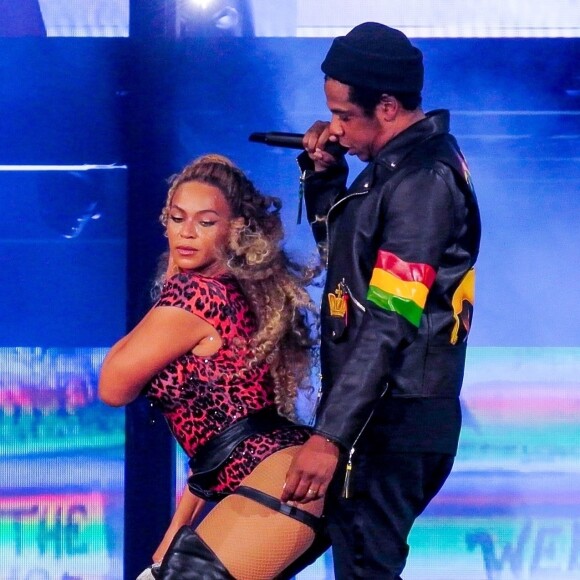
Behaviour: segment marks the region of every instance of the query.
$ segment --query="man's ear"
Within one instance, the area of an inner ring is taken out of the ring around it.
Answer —
[[[378,107],[380,113],[386,121],[392,121],[396,116],[399,109],[399,104],[397,100],[392,96],[384,93],[381,97]]]

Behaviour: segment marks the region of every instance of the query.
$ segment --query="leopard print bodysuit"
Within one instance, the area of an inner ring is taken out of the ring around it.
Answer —
[[[198,356],[189,351],[168,365],[151,380],[145,392],[148,399],[160,408],[174,436],[189,457],[193,457],[197,448],[216,436],[227,427],[249,414],[274,405],[274,390],[266,361],[251,365],[247,364],[253,357],[247,343],[256,328],[255,319],[235,279],[231,277],[208,278],[197,274],[181,273],[172,277],[166,282],[156,307],[177,307],[197,315],[215,328],[222,339],[222,347],[212,356]],[[210,490],[221,494],[233,492],[258,463],[276,451],[303,443],[308,437],[308,428],[279,428],[270,433],[253,435],[240,443],[218,473]]]

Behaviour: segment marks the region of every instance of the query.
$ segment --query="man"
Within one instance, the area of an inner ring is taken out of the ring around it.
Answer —
[[[327,104],[332,115],[330,123],[317,121],[304,137],[302,188],[313,233],[327,257],[327,276],[321,311],[322,398],[317,413],[315,432],[291,465],[282,500],[303,503],[327,494],[326,508],[337,579],[399,579],[408,555],[407,537],[414,522],[441,487],[450,472],[458,442],[461,419],[459,399],[474,293],[474,264],[479,250],[480,218],[467,167],[455,139],[449,134],[449,112],[442,110],[424,113],[420,107],[423,82],[422,54],[401,31],[376,23],[364,23],[334,40],[322,66]],[[368,164],[347,190],[347,164],[324,150],[328,142],[337,142]]]

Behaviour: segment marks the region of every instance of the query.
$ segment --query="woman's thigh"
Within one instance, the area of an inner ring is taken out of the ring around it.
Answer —
[[[275,577],[307,549],[314,540],[314,532],[312,528],[293,518],[269,508],[251,499],[235,494],[224,498],[206,517],[197,528],[197,532],[216,554],[231,574],[239,580],[265,580]],[[275,498],[280,499],[287,472],[291,462],[299,447],[291,447],[275,453],[262,462],[243,481],[241,485],[259,490]],[[296,506],[318,517],[322,514],[323,499]]]

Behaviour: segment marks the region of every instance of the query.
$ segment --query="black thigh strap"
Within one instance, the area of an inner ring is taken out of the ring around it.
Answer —
[[[278,499],[257,489],[246,486],[239,486],[234,493],[255,501],[273,510],[288,516],[308,526],[313,529],[316,534],[321,526],[321,519],[304,510],[289,505],[282,502]]]

